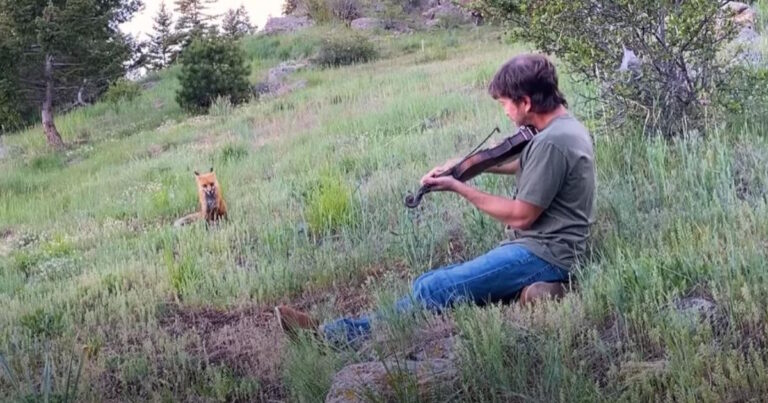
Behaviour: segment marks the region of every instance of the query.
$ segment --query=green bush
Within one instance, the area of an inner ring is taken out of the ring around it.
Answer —
[[[693,0],[682,2],[675,0],[632,0],[617,2],[594,2],[590,0],[523,1],[517,0],[478,0],[474,6],[484,14],[507,25],[516,39],[530,42],[543,52],[553,54],[567,62],[571,71],[579,77],[597,84],[597,97],[606,112],[607,123],[613,126],[626,122],[639,122],[651,134],[677,135],[691,129],[703,129],[709,119],[721,118],[722,105],[715,105],[715,92],[735,90],[733,57],[723,54],[736,32],[729,14],[719,7],[723,3],[709,0]]]
[[[315,60],[317,64],[327,67],[333,67],[347,65],[374,60],[378,57],[378,52],[372,42],[366,37],[354,32],[345,30],[343,33],[335,33],[325,39],[320,47],[319,53]]]
[[[176,96],[177,101],[181,107],[190,112],[206,112],[217,97],[226,97],[234,106],[247,101],[250,93],[249,89],[248,76],[250,71],[242,51],[234,42],[222,38],[211,37],[195,39],[183,53],[180,59],[181,63],[181,69],[179,79],[181,87]]]
[[[122,101],[131,102],[137,98],[141,93],[141,89],[139,84],[122,78],[113,83],[104,94],[103,100],[108,103],[117,106]]]

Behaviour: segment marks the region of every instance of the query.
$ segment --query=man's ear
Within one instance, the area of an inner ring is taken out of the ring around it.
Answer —
[[[530,112],[532,108],[532,104],[531,99],[529,96],[525,95],[522,98],[521,102],[523,105],[526,114]]]

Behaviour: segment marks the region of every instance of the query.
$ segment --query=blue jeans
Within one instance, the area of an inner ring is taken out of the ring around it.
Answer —
[[[520,245],[512,244],[505,244],[467,262],[446,266],[424,273],[413,282],[412,294],[397,301],[395,308],[398,313],[413,311],[414,303],[433,312],[438,312],[455,304],[463,302],[472,302],[478,305],[483,305],[489,302],[508,302],[516,298],[524,287],[536,282],[569,282],[569,272],[536,256]],[[367,315],[357,318],[341,318],[323,325],[323,333],[328,340],[349,342],[370,335],[372,316]]]

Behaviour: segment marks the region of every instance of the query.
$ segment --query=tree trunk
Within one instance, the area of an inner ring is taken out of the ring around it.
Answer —
[[[53,109],[53,88],[54,84],[53,79],[53,56],[49,54],[46,55],[45,68],[45,73],[46,89],[45,96],[42,107],[42,122],[48,145],[58,150],[64,149],[64,144],[62,139],[54,124]]]

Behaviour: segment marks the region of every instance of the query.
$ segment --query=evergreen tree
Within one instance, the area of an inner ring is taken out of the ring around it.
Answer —
[[[178,52],[176,44],[177,40],[173,31],[172,13],[166,7],[165,1],[162,1],[159,9],[153,20],[154,22],[153,26],[154,32],[150,39],[149,46],[148,63],[150,69],[160,69],[168,66],[175,61]]]
[[[206,112],[216,97],[226,97],[233,104],[237,104],[247,101],[250,95],[248,76],[250,72],[244,53],[237,44],[228,39],[215,36],[209,36],[195,39],[180,57],[181,70],[179,76],[180,88],[177,94],[176,98],[181,107],[192,112]]]
[[[223,35],[232,39],[238,39],[245,35],[253,33],[256,28],[251,23],[247,11],[242,4],[238,9],[230,9],[224,16],[222,23],[222,27]]]
[[[204,36],[211,33],[215,28],[210,25],[210,21],[217,17],[207,13],[207,5],[212,3],[216,0],[175,0],[176,10],[179,14],[179,18],[176,24],[176,35],[179,45],[184,49],[190,44],[193,39]]]
[[[0,86],[0,103],[8,104],[8,99],[16,105],[12,109],[0,104],[0,110],[13,109],[16,121],[28,109],[36,110],[41,114],[43,127],[49,145],[59,150],[64,144],[54,122],[54,107],[83,98],[84,93],[99,94],[106,90],[111,82],[125,74],[125,62],[131,58],[132,45],[129,37],[119,31],[118,25],[126,21],[139,9],[140,0],[0,0],[0,49],[5,49],[0,59],[14,58],[1,61]]]

